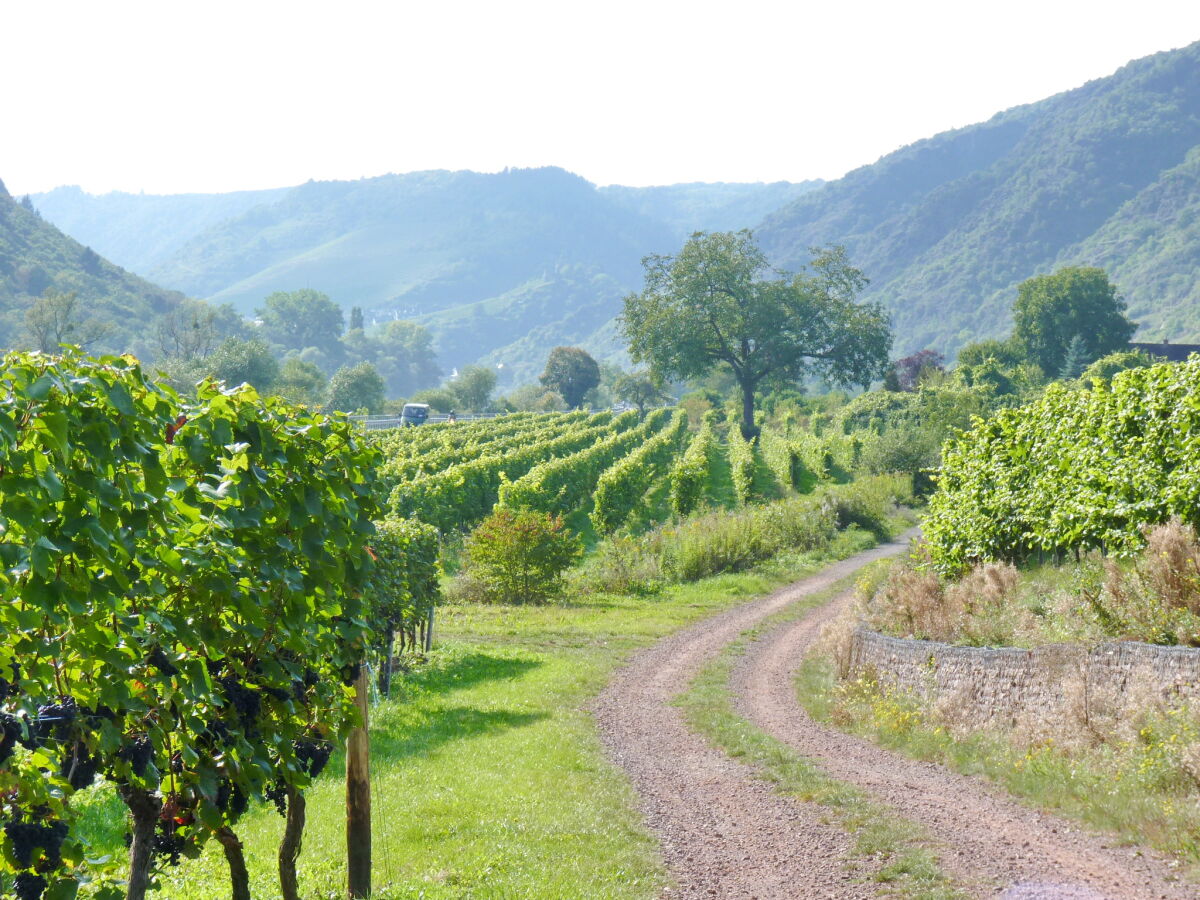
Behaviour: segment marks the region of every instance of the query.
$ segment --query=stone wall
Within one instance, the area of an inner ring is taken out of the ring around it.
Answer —
[[[1091,648],[1074,645],[1051,645],[1032,649],[964,647],[935,642],[892,638],[860,626],[850,639],[844,676],[868,675],[930,703],[948,724],[964,728],[995,727],[1024,730],[1049,737],[1068,723],[1081,723],[1097,731],[1108,731],[1132,710],[1152,705],[1176,705],[1200,696],[1200,649],[1157,646],[1131,642],[1107,643]]]

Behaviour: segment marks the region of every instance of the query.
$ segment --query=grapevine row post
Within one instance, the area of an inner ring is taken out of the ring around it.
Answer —
[[[347,743],[346,796],[347,806],[348,896],[353,900],[369,897],[371,892],[371,798],[369,774],[369,740],[368,736],[369,692],[367,669],[365,663],[360,666],[355,686],[355,703],[362,721],[350,733]]]

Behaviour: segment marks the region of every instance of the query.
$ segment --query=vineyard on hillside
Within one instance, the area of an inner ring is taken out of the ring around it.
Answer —
[[[687,515],[706,505],[741,505],[807,491],[851,467],[852,446],[839,435],[823,441],[806,432],[765,429],[758,441],[745,441],[737,428],[717,423],[711,415],[692,423],[683,410],[656,409],[639,418],[637,411],[520,414],[484,421],[396,429],[370,435],[385,459],[378,476],[386,491],[388,507],[393,516],[418,519],[446,533],[470,530],[497,508],[534,510],[566,516],[579,530],[590,529],[599,537],[629,526],[634,519],[645,525]]]

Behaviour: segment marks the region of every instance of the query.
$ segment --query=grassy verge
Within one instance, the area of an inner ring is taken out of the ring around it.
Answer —
[[[875,543],[872,534],[852,528],[819,553],[781,555],[751,571],[668,587],[652,598],[594,594],[547,606],[449,605],[438,610],[438,646],[429,661],[398,681],[393,698],[374,707],[371,723],[376,898],[649,898],[658,895],[666,880],[653,839],[643,830],[625,777],[606,762],[586,705],[630,653],[681,627],[777,587]],[[309,793],[309,824],[300,866],[304,898],[341,898],[344,884],[344,800],[341,761],[336,760]],[[237,831],[246,844],[254,896],[278,896],[274,861],[283,822],[270,807],[257,807],[242,820]],[[164,876],[162,895],[177,900],[206,900],[227,894],[225,863],[218,847],[210,844],[200,859],[187,861]],[[97,833],[121,817],[110,795],[96,797]],[[109,850],[118,856],[124,853],[118,828],[112,830]]]
[[[1050,739],[1030,747],[1019,746],[1001,735],[979,732],[964,736],[951,733],[912,697],[886,690],[866,679],[838,684],[829,660],[807,659],[796,679],[800,701],[815,719],[870,739],[887,748],[918,759],[942,763],[963,774],[987,776],[1018,797],[1119,837],[1123,842],[1149,845],[1176,855],[1182,873],[1193,880],[1200,875],[1200,807],[1196,787],[1200,768],[1188,773],[1186,760],[1180,761],[1179,749],[1197,740],[1198,722],[1180,711],[1149,718],[1130,741],[1096,746],[1061,744]]]
[[[831,777],[815,763],[759,729],[736,713],[729,684],[732,670],[753,640],[770,628],[796,618],[851,586],[849,578],[827,590],[795,605],[746,632],[701,671],[678,701],[691,727],[724,752],[752,767],[758,776],[773,784],[779,792],[826,807],[835,822],[850,833],[854,841],[848,865],[882,885],[890,896],[927,900],[966,897],[941,871],[926,834],[917,825],[897,815],[894,810],[873,801],[860,789]]]

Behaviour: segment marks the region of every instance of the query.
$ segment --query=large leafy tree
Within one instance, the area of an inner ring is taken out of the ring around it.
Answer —
[[[543,386],[560,394],[570,408],[580,407],[587,392],[599,385],[601,379],[599,366],[595,359],[582,348],[561,346],[553,349],[548,358],[545,369],[539,379]]]
[[[225,340],[203,363],[203,368],[210,374],[232,387],[246,382],[262,391],[270,390],[274,385],[280,373],[279,364],[266,343],[258,339],[244,340],[235,336]]]
[[[342,367],[331,377],[328,387],[328,404],[331,409],[349,412],[364,409],[369,413],[379,413],[382,409],[385,398],[385,384],[375,367],[370,362],[363,362],[356,365]]]
[[[449,384],[449,388],[457,399],[460,406],[468,410],[481,411],[487,406],[489,398],[496,384],[497,378],[493,369],[484,366],[472,365],[464,368],[454,380]]]
[[[303,350],[310,347],[318,348],[330,361],[340,358],[340,346],[338,340],[344,331],[345,323],[342,309],[325,294],[311,289],[304,289],[290,292],[275,292],[265,298],[263,306],[255,311],[261,320],[263,333],[272,343],[279,344],[285,349]]]
[[[676,256],[654,255],[644,258],[645,290],[626,298],[620,326],[635,361],[649,363],[660,376],[684,378],[701,377],[722,363],[733,373],[743,397],[743,434],[754,434],[754,393],[762,384],[792,382],[812,373],[838,385],[868,384],[886,373],[892,337],[887,317],[879,305],[856,302],[867,279],[849,263],[841,247],[818,251],[808,270],[795,275],[771,269],[748,229],[733,233],[695,233]]]
[[[637,406],[640,416],[644,416],[647,405],[665,402],[670,396],[661,379],[655,373],[645,370],[622,374],[613,381],[613,392],[620,400]]]
[[[1052,274],[1033,277],[1021,283],[1013,309],[1014,327],[1013,340],[1029,360],[1038,364],[1048,376],[1062,371],[1072,342],[1077,336],[1086,352],[1082,358],[1084,365],[1112,352],[1125,349],[1137,326],[1125,317],[1126,303],[1102,269],[1093,267],[1065,267]]]

